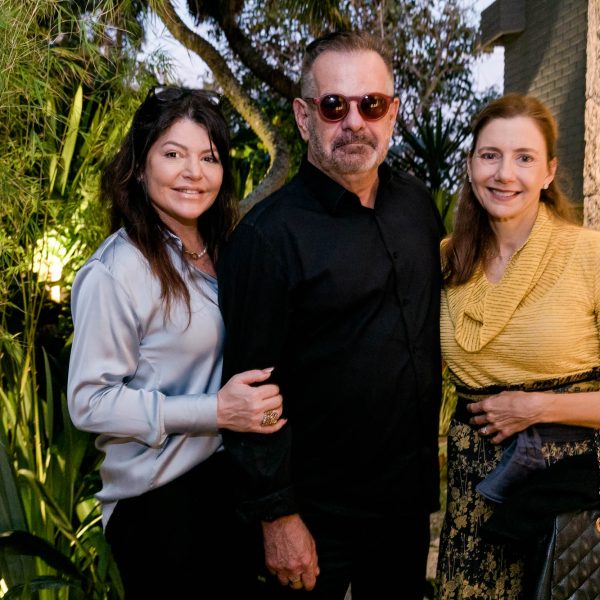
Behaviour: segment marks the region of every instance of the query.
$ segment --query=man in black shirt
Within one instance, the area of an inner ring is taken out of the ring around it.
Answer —
[[[427,188],[407,173],[393,173],[385,163],[399,102],[394,93],[390,54],[380,41],[361,33],[334,33],[314,41],[307,49],[301,77],[302,97],[294,99],[294,113],[301,136],[307,143],[307,154],[294,180],[256,206],[241,222],[219,259],[220,302],[226,326],[224,378],[242,370],[274,366],[273,379],[282,387],[286,425],[274,435],[224,433],[225,444],[243,471],[242,514],[262,524],[266,566],[270,572],[262,598],[283,598],[297,589],[313,590],[310,598],[343,599],[351,582],[353,599],[422,600],[429,543],[429,513],[438,508],[438,420],[441,372],[438,327],[440,283],[439,242],[443,229]],[[283,416],[267,410],[264,423]]]

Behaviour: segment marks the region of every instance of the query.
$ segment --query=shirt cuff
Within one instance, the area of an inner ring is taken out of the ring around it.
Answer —
[[[202,394],[196,395],[172,396],[165,398],[163,405],[163,417],[164,427],[167,434],[182,433],[218,433],[217,420],[217,394]]]
[[[246,501],[242,502],[238,508],[239,515],[247,522],[267,521],[271,522],[281,517],[297,513],[299,512],[293,489],[291,486],[256,500]]]

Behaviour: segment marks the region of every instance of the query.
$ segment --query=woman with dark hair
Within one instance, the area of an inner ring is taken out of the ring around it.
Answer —
[[[545,105],[533,97],[511,94],[491,102],[475,119],[472,144],[467,161],[467,175],[458,205],[453,234],[441,244],[445,286],[442,294],[441,335],[443,356],[456,385],[459,400],[449,433],[447,511],[441,537],[438,570],[439,598],[536,599],[534,551],[554,515],[582,508],[583,499],[591,505],[598,504],[598,469],[593,431],[600,427],[600,233],[574,225],[569,203],[555,182],[557,130],[553,116]],[[580,467],[590,474],[581,496],[575,493],[575,482],[564,480],[564,472],[576,473]],[[553,493],[557,488],[570,490],[565,494]]]
[[[72,310],[75,329],[69,374],[68,400],[71,417],[78,428],[99,434],[96,445],[105,455],[101,470],[103,487],[98,496],[102,503],[105,531],[121,573],[127,598],[184,597],[230,597],[247,588],[250,560],[243,556],[245,536],[234,518],[233,479],[228,457],[222,446],[220,429],[272,434],[283,426],[281,398],[277,385],[265,383],[271,372],[269,368],[236,374],[219,390],[222,362],[223,326],[218,305],[214,263],[222,243],[235,224],[236,214],[229,160],[229,133],[215,96],[207,92],[175,88],[153,89],[137,111],[121,148],[102,176],[102,194],[111,205],[112,233],[78,272],[72,289]]]

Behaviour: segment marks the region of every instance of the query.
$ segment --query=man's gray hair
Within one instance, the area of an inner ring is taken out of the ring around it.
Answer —
[[[311,87],[313,83],[311,69],[316,59],[323,53],[328,51],[341,52],[374,51],[382,58],[393,80],[394,76],[393,71],[392,52],[385,40],[365,32],[357,31],[342,31],[329,33],[312,41],[306,48],[301,68],[300,85],[302,96],[312,93]]]

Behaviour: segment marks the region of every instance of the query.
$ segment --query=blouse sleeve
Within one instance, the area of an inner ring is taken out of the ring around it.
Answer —
[[[136,389],[129,384],[134,377],[139,363],[140,345],[143,340],[143,328],[133,300],[101,261],[91,261],[80,270],[74,282],[72,293],[72,312],[75,329],[68,379],[68,403],[71,417],[76,427],[83,430],[117,437],[130,438],[152,447],[160,447],[170,433],[199,432],[216,432],[216,394],[169,396],[168,400],[158,389]]]

